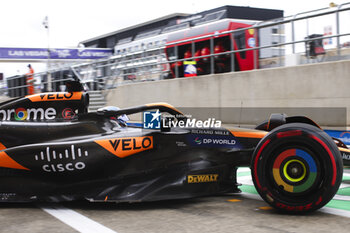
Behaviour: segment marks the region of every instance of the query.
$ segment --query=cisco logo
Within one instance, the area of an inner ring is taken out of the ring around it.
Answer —
[[[72,171],[82,170],[86,168],[86,164],[81,161],[76,161],[79,159],[84,157],[88,157],[89,155],[88,151],[84,151],[80,148],[75,149],[75,145],[71,145],[71,147],[64,150],[64,151],[60,152],[53,150],[49,147],[46,147],[46,150],[39,153],[34,156],[35,161],[42,161],[46,163],[42,166],[42,170],[49,173],[74,172]]]

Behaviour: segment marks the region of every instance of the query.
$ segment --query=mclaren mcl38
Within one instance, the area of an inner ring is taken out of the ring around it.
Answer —
[[[0,103],[0,202],[64,201],[83,200],[117,202],[133,202],[178,199],[239,192],[236,174],[238,166],[250,166],[254,184],[258,192],[267,203],[282,211],[295,213],[313,211],[320,208],[330,201],[337,191],[342,180],[343,168],[342,154],[350,155],[350,150],[340,141],[330,137],[313,121],[305,117],[287,117],[282,114],[275,114],[268,120],[253,129],[213,127],[172,127],[148,128],[129,125],[126,121],[126,115],[145,112],[153,110],[157,113],[166,113],[176,117],[172,120],[186,122],[186,117],[180,111],[168,104],[162,103],[151,104],[123,109],[112,107],[101,108],[96,112],[87,112],[89,95],[77,88],[66,92],[35,94]]]

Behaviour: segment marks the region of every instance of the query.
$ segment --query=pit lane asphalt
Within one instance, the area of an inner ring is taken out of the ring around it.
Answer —
[[[350,218],[350,168],[344,170],[343,182],[336,196],[325,208],[307,215],[290,215],[282,214],[272,209],[257,195],[252,183],[249,168],[239,168],[238,173],[238,182],[242,183],[243,193],[183,200],[177,200],[146,203],[125,203],[121,204],[109,203],[71,202],[55,204],[49,203],[15,204],[0,203],[0,233],[5,232],[51,232],[55,233],[62,232],[108,233],[157,232],[254,232],[348,232],[348,225]]]
[[[127,204],[76,202],[64,203],[52,206],[57,209],[65,207],[78,213],[104,226],[112,232],[125,233],[155,232],[153,233],[177,232],[260,232],[348,232],[349,218],[325,213],[321,211],[305,215],[291,215],[281,214],[272,209],[268,208],[264,202],[258,198],[253,198],[248,194],[236,194],[232,195],[198,198],[185,200],[165,201],[160,202]],[[43,206],[50,209],[51,203],[40,203],[38,204],[0,204],[0,232],[22,232],[56,233],[61,232],[79,232],[43,210]]]

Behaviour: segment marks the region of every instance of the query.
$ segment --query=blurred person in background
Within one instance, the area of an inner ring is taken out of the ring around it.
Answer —
[[[34,70],[31,65],[32,64],[28,64],[29,71],[26,75],[26,81],[28,93],[30,95],[34,94]]]

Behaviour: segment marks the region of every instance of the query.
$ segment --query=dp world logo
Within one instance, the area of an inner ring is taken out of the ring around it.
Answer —
[[[202,140],[198,137],[197,136],[194,140],[196,144],[200,145],[201,143],[202,145]]]
[[[143,128],[148,129],[160,129],[161,127],[161,114],[158,109],[157,111],[149,111],[143,112]]]

